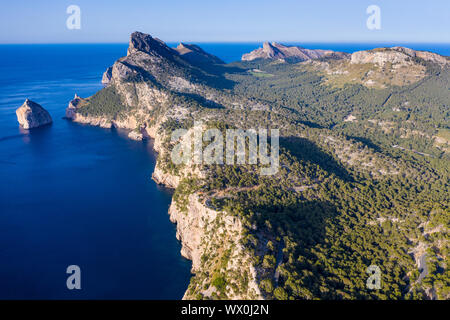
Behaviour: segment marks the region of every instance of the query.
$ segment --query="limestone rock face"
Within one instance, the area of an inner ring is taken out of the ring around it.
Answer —
[[[128,137],[129,138],[133,140],[140,141],[144,139],[144,137],[143,133],[139,132],[132,130],[134,131],[129,132]]]
[[[29,129],[34,128],[52,123],[52,119],[49,113],[40,105],[28,99],[26,99],[23,105],[16,110],[17,119],[20,125],[25,129]]]
[[[132,33],[130,38],[129,47],[127,53],[128,56],[139,51],[149,54],[154,54],[162,56],[162,57],[169,58],[170,56],[177,55],[177,52],[173,49],[169,47],[160,39],[151,37],[150,35],[139,32]]]
[[[66,109],[65,118],[71,120],[75,122],[93,125],[99,126],[103,128],[111,128],[112,124],[110,120],[104,117],[85,116],[78,112],[80,105],[85,99],[82,98],[75,94],[74,99],[70,101],[68,106]]]

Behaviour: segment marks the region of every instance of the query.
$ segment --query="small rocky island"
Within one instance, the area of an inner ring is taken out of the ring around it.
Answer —
[[[46,110],[40,105],[28,99],[26,99],[23,105],[16,110],[17,119],[20,125],[25,129],[29,129],[34,128],[52,123],[52,119],[50,115],[47,110]]]

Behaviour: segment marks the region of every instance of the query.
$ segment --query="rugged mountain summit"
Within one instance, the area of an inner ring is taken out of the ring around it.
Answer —
[[[50,115],[47,110],[46,110],[40,105],[28,99],[26,99],[23,105],[16,110],[17,119],[20,125],[25,129],[29,129],[41,126],[52,123],[52,119]]]
[[[104,74],[107,86],[89,98],[74,97],[65,113],[73,121],[99,126],[127,129],[131,139],[154,138],[153,146],[159,155],[152,177],[155,181],[175,189],[169,212],[171,221],[177,224],[177,237],[182,243],[181,255],[192,260],[193,276],[184,297],[191,299],[356,299],[399,299],[422,294],[426,288],[415,276],[419,268],[414,259],[420,256],[425,248],[434,248],[426,256],[439,262],[446,258],[445,219],[446,174],[437,166],[430,168],[428,162],[401,156],[406,148],[430,146],[427,136],[439,135],[441,141],[446,137],[445,122],[437,123],[439,116],[448,114],[448,68],[435,70],[436,63],[407,53],[414,64],[395,68],[406,49],[399,49],[385,57],[393,62],[380,65],[368,55],[359,57],[352,63],[349,55],[319,51],[314,53],[297,49],[284,50],[280,45],[266,45],[270,58],[260,61],[257,70],[251,63],[237,62],[225,66],[196,46],[183,44],[173,49],[148,34],[132,33],[127,56],[120,58]],[[280,129],[280,170],[270,177],[259,175],[259,165],[216,165],[188,163],[175,164],[170,156],[176,145],[171,136],[176,129],[185,129],[183,140],[209,128],[214,128],[224,133],[228,128],[257,129]],[[383,273],[383,289],[368,291],[366,267],[376,260]],[[280,54],[309,59],[300,63],[271,63]],[[388,82],[382,90],[367,81],[390,78],[405,86],[393,86]],[[426,81],[409,86],[404,80],[415,80],[415,74],[426,77]],[[345,83],[341,87],[322,85],[327,78]],[[438,280],[434,286],[439,297],[446,295]],[[420,135],[420,141],[409,139],[410,135]]]
[[[297,46],[287,46],[274,42],[270,43],[265,41],[262,48],[257,49],[249,53],[243,55],[242,58],[243,61],[251,61],[257,59],[274,59],[272,60],[280,59],[284,60],[286,59],[290,59],[298,61],[304,61],[308,60],[321,58],[325,56],[329,56],[333,55],[334,58],[348,58],[349,54],[341,52],[336,52],[331,50],[311,49],[307,49]]]
[[[161,56],[169,59],[176,54],[175,50],[167,46],[164,42],[157,38],[153,38],[151,35],[138,32],[133,32],[130,38],[129,46],[127,51],[127,55],[129,56],[139,51],[149,54],[154,55]]]

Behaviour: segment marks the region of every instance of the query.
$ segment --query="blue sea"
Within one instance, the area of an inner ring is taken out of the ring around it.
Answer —
[[[450,43],[394,43],[390,42],[368,43],[323,43],[301,42],[279,42],[285,45],[296,45],[310,49],[326,49],[351,53],[362,50],[369,50],[375,48],[385,47],[402,46],[418,50],[431,51],[446,56],[450,56]],[[217,56],[227,63],[240,60],[242,55],[258,48],[262,47],[262,43],[196,43],[207,52]],[[175,46],[178,44],[170,43],[171,46]]]
[[[175,236],[175,226],[171,224],[167,213],[171,198],[170,191],[156,185],[151,179],[156,159],[150,142],[138,142],[127,139],[125,132],[81,125],[62,119],[65,109],[75,93],[83,97],[90,96],[103,87],[100,82],[103,71],[117,59],[126,54],[127,44],[71,44],[67,45],[0,45],[0,299],[181,299],[189,283],[191,262],[180,256],[180,245]],[[20,129],[14,112],[27,98],[39,103],[51,113],[54,124],[28,131]],[[260,43],[235,44],[225,43],[206,43],[198,45],[228,62],[239,60],[242,54],[260,47]],[[331,49],[350,52],[382,46],[382,44],[308,44],[302,43],[303,47]],[[78,265],[81,270],[81,290],[68,290],[66,286],[68,265]],[[433,51],[450,56],[450,45],[408,44],[412,48]]]

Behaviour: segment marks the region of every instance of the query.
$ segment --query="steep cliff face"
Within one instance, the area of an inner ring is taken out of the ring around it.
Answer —
[[[52,123],[52,119],[50,115],[43,107],[36,103],[28,99],[26,99],[23,105],[16,110],[17,119],[20,125],[25,129],[29,129],[34,128]]]
[[[202,192],[195,192],[188,195],[184,199],[174,198],[169,209],[170,220],[176,224],[176,237],[182,243],[181,255],[186,258],[192,260],[192,269],[193,277],[183,299],[223,298],[232,299],[263,299],[258,283],[258,273],[254,263],[254,258],[251,252],[242,245],[243,236],[246,230],[240,218],[223,211],[217,211],[208,204],[208,200]],[[152,176],[156,182],[175,189],[188,177],[200,177],[205,175],[196,168],[186,167],[175,175],[161,168],[159,161]],[[216,278],[223,278],[226,283],[223,287],[213,283]],[[155,144],[159,140],[161,136],[156,136]],[[161,153],[167,151],[159,149]]]
[[[325,56],[332,56],[335,58],[348,58],[349,54],[341,52],[335,52],[331,50],[312,49],[308,49],[296,46],[287,46],[274,42],[270,43],[265,41],[262,48],[257,49],[249,53],[243,55],[242,58],[243,61],[251,61],[257,59],[294,59],[300,61],[304,61],[308,60],[321,58]]]
[[[81,98],[77,96],[69,103],[65,116],[76,122],[127,129],[131,139],[154,138],[154,148],[158,153],[157,163],[152,176],[155,181],[175,189],[169,212],[171,221],[177,224],[177,236],[182,244],[182,255],[192,260],[193,277],[183,298],[243,299],[275,298],[280,299],[355,298],[355,287],[364,292],[365,272],[355,257],[370,261],[369,251],[345,247],[339,243],[327,244],[328,239],[345,237],[351,244],[356,237],[376,248],[385,238],[370,238],[378,229],[367,232],[367,217],[358,216],[365,213],[385,215],[384,211],[373,212],[371,193],[362,192],[355,180],[364,175],[363,184],[370,182],[376,192],[385,193],[384,182],[397,176],[413,181],[419,176],[418,170],[397,159],[381,153],[361,142],[356,142],[335,129],[311,128],[298,122],[294,103],[293,110],[269,102],[261,95],[248,94],[232,86],[244,84],[244,89],[253,89],[247,84],[256,79],[245,63],[223,66],[193,46],[183,44],[176,49],[168,48],[162,41],[140,33],[132,33],[127,57],[119,58],[104,74],[106,87],[91,97]],[[283,64],[282,72],[257,77],[259,87],[266,77],[270,82],[258,88],[277,96],[276,90],[298,96],[299,92],[292,80],[280,86],[270,80],[273,75],[295,79],[301,74],[306,76],[299,85],[314,89],[321,85],[320,81],[343,87],[348,82],[382,87],[416,82],[425,76],[430,61],[432,69],[439,70],[439,58],[431,57],[426,61],[404,47],[392,51],[377,48],[373,53],[357,53],[352,61],[344,54],[342,59],[333,55],[310,54],[305,62],[291,65]],[[280,136],[294,153],[302,153],[305,149],[314,156],[304,161],[281,150],[280,169],[275,176],[262,177],[253,166],[227,166],[184,163],[179,165],[170,159],[176,142],[170,135],[178,129],[184,130],[183,137],[193,135],[198,120],[203,122],[202,129],[217,128],[222,132],[229,128],[280,128]],[[389,254],[377,256],[392,265],[398,265],[408,271],[408,257]],[[354,91],[328,89],[324,87],[319,90],[333,97],[333,92],[359,94]],[[357,113],[346,116],[347,123],[364,123]],[[273,59],[283,48],[273,44],[267,50]],[[392,276],[401,285],[403,277],[398,270]],[[393,238],[399,247],[408,247],[408,243]],[[309,67],[320,71],[324,77],[309,73]],[[399,204],[398,212],[408,212],[409,208]],[[348,202],[347,193],[358,195]],[[349,274],[349,265],[359,272]],[[288,49],[285,53],[294,54],[298,49]],[[328,271],[316,273],[318,267]],[[372,292],[367,292],[364,297],[371,298]],[[343,263],[342,254],[347,257]]]
[[[109,84],[110,81],[112,76],[112,67],[108,67],[106,71],[104,73],[102,77],[102,84],[106,85]]]
[[[326,83],[333,86],[342,87],[346,84],[361,84],[369,88],[376,88],[383,89],[393,85],[398,86],[403,86],[416,83],[424,78],[430,73],[428,69],[433,66],[438,69],[444,68],[448,68],[450,60],[438,54],[422,51],[417,51],[409,48],[401,47],[393,47],[391,48],[378,48],[371,50],[354,52],[349,59],[333,60],[309,60],[303,63],[305,66],[309,66],[312,70],[319,71]]]

